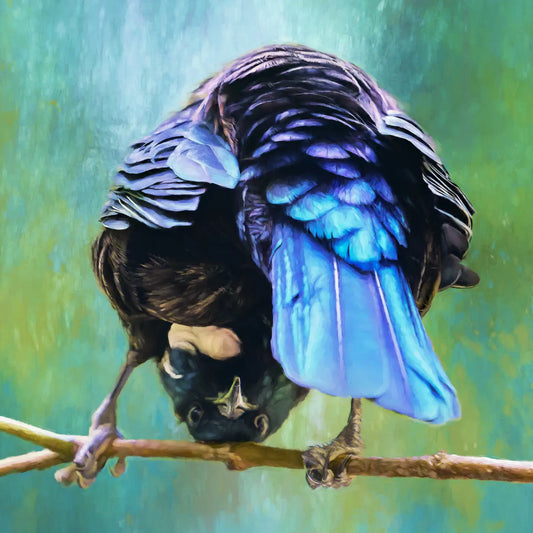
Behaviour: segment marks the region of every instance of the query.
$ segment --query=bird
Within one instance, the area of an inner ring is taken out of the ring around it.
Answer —
[[[73,467],[80,484],[90,484],[101,467],[100,452],[116,435],[116,404],[119,393],[135,366],[153,358],[178,419],[184,421],[195,439],[205,441],[263,440],[279,428],[293,407],[312,389],[351,400],[348,426],[329,444],[310,448],[304,456],[310,487],[347,485],[346,471],[333,465],[345,453],[360,453],[360,398],[366,398],[387,409],[426,422],[440,424],[461,416],[457,395],[434,350],[421,321],[439,290],[474,287],[480,277],[462,262],[470,245],[474,209],[464,193],[449,177],[432,140],[368,74],[350,62],[302,45],[270,45],[240,57],[195,89],[187,105],[134,145],[115,177],[101,215],[103,227],[92,248],[93,267],[98,282],[122,321],[130,344],[115,387],[94,414],[87,444],[77,452]]]

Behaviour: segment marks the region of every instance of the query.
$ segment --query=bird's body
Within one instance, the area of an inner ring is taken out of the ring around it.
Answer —
[[[182,419],[192,412],[191,431],[199,420],[183,397],[206,398],[227,387],[245,359],[253,378],[240,380],[249,404],[271,401],[275,394],[260,396],[259,388],[280,388],[291,399],[284,404],[284,417],[309,387],[340,396],[371,398],[385,407],[426,421],[443,422],[460,415],[454,390],[435,355],[420,320],[440,288],[475,286],[478,276],[461,264],[470,240],[473,209],[461,190],[450,180],[428,137],[364,71],[335,57],[298,46],[272,46],[243,57],[200,86],[185,109],[175,114],[135,146],[116,177],[101,219],[106,228],[92,247],[95,273],[130,335],[130,348],[140,360],[152,357],[159,361],[163,380]],[[182,363],[195,358],[168,343],[170,325],[225,328],[235,333],[243,349],[233,360],[212,362],[206,353],[203,385],[193,379],[186,387]],[[232,418],[228,429],[194,433],[196,437],[217,441],[255,438],[237,428]],[[296,385],[284,382],[272,355],[280,362],[285,373]]]

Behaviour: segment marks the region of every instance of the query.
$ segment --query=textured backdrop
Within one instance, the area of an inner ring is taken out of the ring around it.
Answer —
[[[97,288],[89,266],[89,245],[99,228],[97,219],[113,172],[129,146],[182,104],[197,83],[228,61],[249,50],[269,43],[298,42],[347,58],[370,72],[433,135],[453,179],[461,185],[477,209],[469,265],[481,274],[482,283],[475,291],[448,291],[438,298],[425,323],[462,402],[463,420],[441,427],[429,427],[365,403],[363,434],[368,455],[412,455],[440,451],[533,460],[533,395],[532,304],[533,102],[533,5],[530,0],[461,2],[398,0],[254,0],[74,1],[0,0],[0,413],[61,432],[85,433],[91,412],[109,389],[125,350],[125,338],[115,314]],[[156,460],[130,460],[126,475],[116,481],[106,471],[88,491],[59,487],[50,470],[0,478],[0,529],[6,533],[59,531],[261,532],[342,531],[373,532],[532,531],[533,486],[461,481],[358,479],[345,491],[309,491],[302,473],[264,468],[236,474],[217,464]],[[136,371],[119,405],[119,426],[127,437],[186,438],[184,429],[177,426],[151,363]],[[345,421],[349,402],[314,393],[268,443],[300,448],[333,437]],[[32,449],[17,439],[0,434],[0,457]]]

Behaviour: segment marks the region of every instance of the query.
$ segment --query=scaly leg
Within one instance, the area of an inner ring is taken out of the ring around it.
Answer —
[[[349,485],[351,481],[346,472],[346,467],[351,456],[360,454],[363,448],[361,436],[361,399],[352,399],[350,412],[346,426],[335,439],[328,444],[324,445],[313,446],[304,452],[302,457],[307,470],[306,479],[309,486],[313,489],[320,487],[340,488]]]
[[[107,448],[116,437],[120,435],[117,429],[116,416],[117,400],[123,388],[134,369],[146,359],[140,359],[138,352],[130,350],[127,354],[125,362],[122,366],[112,390],[93,414],[91,418],[91,425],[87,441],[78,449],[72,464],[56,473],[56,479],[67,486],[76,480],[81,488],[86,488],[92,484],[100,470],[104,467],[106,460],[104,453]],[[117,476],[124,472],[125,466],[125,458],[120,458],[112,471],[113,475]]]

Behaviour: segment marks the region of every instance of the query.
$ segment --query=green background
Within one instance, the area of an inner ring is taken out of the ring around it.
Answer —
[[[482,275],[482,284],[472,291],[449,291],[439,296],[425,323],[463,405],[462,421],[432,428],[365,403],[363,430],[367,454],[391,456],[425,454],[443,449],[456,453],[533,460],[532,264],[533,142],[533,5],[530,0],[499,1],[327,0],[214,0],[210,1],[0,0],[0,247],[0,413],[60,432],[85,433],[91,413],[108,390],[125,352],[125,339],[117,318],[93,280],[89,264],[89,244],[99,230],[98,217],[113,171],[127,152],[127,145],[150,131],[173,110],[180,107],[196,84],[238,55],[267,43],[297,42],[333,53],[362,66],[403,103],[408,112],[433,136],[454,180],[460,184],[478,210],[469,264]],[[299,532],[533,531],[533,487],[489,482],[361,478],[342,491],[310,491],[301,472],[262,468],[235,474],[220,464],[133,459],[124,477],[114,480],[106,471],[88,491],[58,486],[51,470],[0,478],[0,530],[5,533],[62,531]],[[186,438],[185,428],[177,426],[151,363],[136,372],[121,399],[118,424],[127,437]],[[347,416],[348,401],[314,393],[268,443],[299,448],[334,437]],[[20,440],[0,434],[0,458],[32,449]]]

